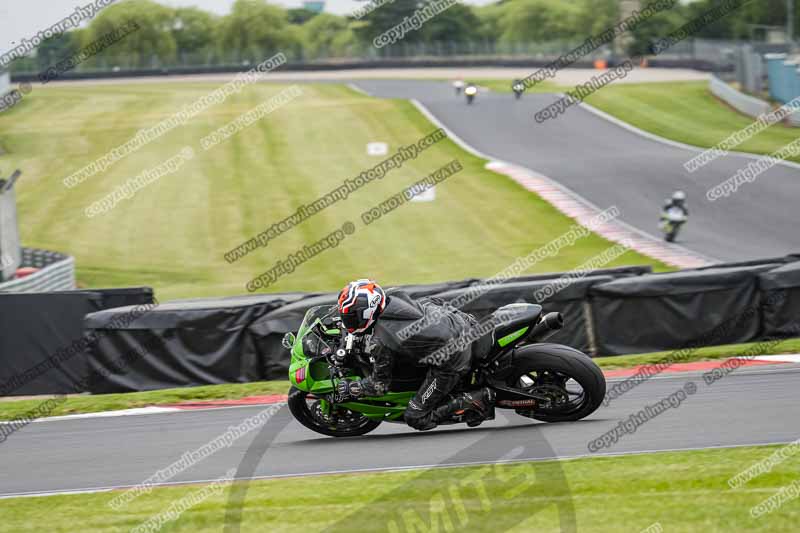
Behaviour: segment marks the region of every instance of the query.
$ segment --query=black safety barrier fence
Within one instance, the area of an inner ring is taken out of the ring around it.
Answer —
[[[131,306],[154,303],[154,292],[152,288],[148,287],[133,287],[129,288],[122,288],[89,290],[89,291],[81,289],[69,291],[61,291],[57,294],[69,294],[89,292],[100,295],[100,305],[94,311]]]
[[[549,276],[544,279],[529,281],[512,281],[489,286],[475,287],[448,291],[435,296],[449,302],[465,302],[459,308],[482,319],[504,305],[515,303],[535,303],[543,305],[547,313],[553,311],[562,313],[565,321],[564,328],[549,338],[547,342],[565,343],[586,352],[590,351],[591,343],[588,333],[589,327],[587,322],[589,318],[585,304],[588,290],[593,284],[614,281],[614,276],[593,276],[572,280],[568,286],[548,297],[538,298],[537,293],[547,290],[559,276]],[[482,292],[466,302],[476,289]]]
[[[800,323],[800,260],[760,274],[760,287],[764,304],[762,321],[763,327],[762,336],[767,337],[797,336],[797,328]]]
[[[760,332],[760,307],[759,274],[775,268],[778,264],[683,271],[620,279],[592,286],[589,292],[598,353],[605,355],[650,352],[684,347],[689,340],[704,338],[722,324],[729,323],[737,317],[747,317],[737,321],[735,327],[721,329],[703,344],[725,344],[746,342],[757,338]]]
[[[789,256],[767,260],[662,274],[653,274],[650,267],[620,267],[593,271],[528,275],[501,281],[475,279],[399,287],[415,297],[438,297],[482,318],[503,305],[521,302],[542,304],[546,310],[562,312],[566,326],[547,341],[567,344],[593,355],[609,355],[657,350],[678,346],[753,305],[755,310],[742,316],[733,333],[726,330],[715,343],[751,341],[763,332],[758,275],[798,258]],[[134,323],[104,331],[103,339],[92,349],[91,358],[101,367],[148,342],[151,353],[118,375],[111,374],[91,392],[115,392],[266,379],[285,379],[290,357],[281,342],[286,332],[296,332],[308,309],[319,305],[332,306],[336,303],[337,293],[296,293],[168,303]],[[102,328],[123,310],[113,310],[87,317],[87,329]]]
[[[265,365],[256,342],[257,338],[250,329],[256,320],[272,311],[309,296],[301,293],[288,293],[222,298],[188,300],[164,303],[134,320],[123,323],[115,318],[131,309],[125,308],[97,312],[86,317],[85,325],[87,332],[101,333],[100,340],[90,347],[90,366],[92,370],[111,370],[91,383],[92,393],[124,392],[196,385],[247,382],[263,379]],[[143,354],[120,372],[114,372],[114,362],[135,351]]]
[[[99,339],[81,354],[14,391],[0,390],[0,395],[71,392],[71,379],[93,372],[101,377],[91,381],[90,393],[107,393],[285,378],[290,356],[280,343],[286,331],[296,332],[308,309],[318,305],[335,305],[337,293],[289,293],[175,301],[162,304],[129,321],[119,320],[135,305],[152,299],[152,291],[141,288],[110,291],[80,291],[33,295],[0,295],[0,316],[4,333],[0,338],[0,374],[5,380],[24,371],[80,335],[80,321],[84,314],[83,334]],[[800,255],[721,265],[654,275],[649,267],[623,267],[593,271],[529,275],[498,282],[475,279],[400,287],[416,298],[432,296],[457,305],[481,319],[505,304],[522,302],[543,304],[545,310],[562,312],[566,326],[547,341],[568,344],[594,356],[658,351],[693,345],[710,345],[751,341],[768,336],[796,336],[800,304]],[[123,369],[115,369],[115,362],[126,358],[132,362]]]
[[[123,305],[153,303],[153,290],[147,286],[135,288],[64,291],[44,293],[0,293],[0,396],[67,393],[77,392],[73,381],[83,378],[88,371],[87,353],[78,346],[84,331],[84,317],[88,314]]]
[[[102,308],[102,296],[98,293],[82,291],[74,293],[40,293],[0,294],[0,395],[9,396],[75,392],[72,383],[86,374],[88,368],[85,353],[69,353],[51,365],[47,365],[48,360],[60,350],[71,345],[82,338],[84,315]],[[41,371],[27,372],[40,367]],[[17,378],[24,375],[24,379]]]

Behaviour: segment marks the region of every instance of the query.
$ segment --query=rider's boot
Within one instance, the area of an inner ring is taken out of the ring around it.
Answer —
[[[488,388],[483,388],[477,391],[459,393],[455,395],[448,401],[434,410],[433,419],[436,423],[447,421],[465,421],[469,427],[476,427],[486,420],[494,420],[494,414],[495,392]]]

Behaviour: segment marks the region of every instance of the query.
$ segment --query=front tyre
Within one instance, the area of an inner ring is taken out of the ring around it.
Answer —
[[[318,398],[293,386],[289,391],[288,400],[288,406],[295,419],[306,427],[314,431],[328,436],[341,437],[359,436],[369,433],[378,427],[381,422],[369,419],[362,414],[345,409],[339,409],[327,414],[321,412]]]
[[[507,385],[528,392],[547,395],[551,401],[536,406],[534,409],[516,409],[517,414],[545,422],[556,422],[580,420],[591,414],[601,405],[606,393],[606,382],[601,370],[590,357],[571,347],[555,344],[534,344],[518,349],[514,357],[514,372],[507,378]]]

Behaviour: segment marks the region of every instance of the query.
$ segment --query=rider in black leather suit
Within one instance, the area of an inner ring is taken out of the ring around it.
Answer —
[[[486,356],[491,346],[491,337],[482,337],[462,350],[441,350],[453,339],[467,335],[478,324],[473,316],[446,305],[443,300],[428,297],[415,300],[401,290],[385,292],[372,280],[358,280],[345,287],[339,297],[339,313],[348,332],[358,335],[366,335],[365,350],[373,367],[370,375],[360,381],[344,380],[337,386],[340,397],[380,396],[388,391],[395,365],[410,365],[428,367],[427,376],[408,406],[405,415],[406,424],[416,429],[428,430],[447,420],[463,420],[473,427],[494,416],[494,396],[490,389],[454,394],[450,393],[468,373],[474,360]],[[412,328],[412,334],[403,339],[399,333],[414,323],[424,327]]]

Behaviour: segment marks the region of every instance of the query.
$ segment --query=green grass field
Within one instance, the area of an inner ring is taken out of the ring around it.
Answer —
[[[388,142],[390,154],[435,130],[407,101],[371,99],[339,85],[303,85],[304,94],[207,153],[199,148],[199,139],[287,87],[275,84],[252,85],[70,190],[61,184],[64,178],[218,86],[210,83],[155,83],[151,84],[39,86],[16,107],[0,116],[0,168],[24,170],[18,186],[19,220],[24,245],[68,252],[76,257],[80,285],[88,287],[152,285],[160,299],[245,294],[245,284],[284,257],[323,237],[349,220],[357,223],[357,231],[337,248],[325,251],[267,289],[270,293],[291,290],[335,290],[354,277],[372,276],[387,285],[490,276],[566,231],[574,222],[506,177],[484,170],[483,161],[467,154],[446,139],[416,158],[315,216],[231,266],[222,255],[342,182],[377,164],[383,157],[367,156],[365,144],[375,141]],[[408,204],[367,227],[360,222],[361,213],[456,158],[465,168],[438,187],[436,202]],[[195,147],[197,156],[171,175],[163,176],[105,214],[87,219],[84,209],[142,171],[156,167],[188,145]],[[537,272],[568,270],[611,246],[607,241],[591,235],[534,267]],[[630,251],[613,263],[665,266]]]
[[[643,130],[673,140],[704,148],[711,148],[732,134],[752,124],[755,120],[738,112],[717,98],[709,91],[707,82],[660,82],[662,83],[612,84],[603,88],[586,99],[587,103],[611,115]],[[738,146],[737,151],[759,154],[770,154],[796,140],[800,134],[800,129],[776,124]],[[508,81],[489,80],[477,82],[497,92],[512,92]],[[549,84],[535,87],[535,92],[564,92],[573,88]],[[800,156],[790,159],[800,163]]]
[[[439,531],[556,532],[560,531],[637,533],[658,522],[666,533],[754,531],[795,532],[800,515],[800,499],[786,501],[780,508],[754,519],[749,510],[799,479],[800,455],[794,455],[739,488],[730,489],[727,480],[774,453],[777,447],[767,446],[555,461],[383,473],[338,475],[254,481],[245,490],[241,484],[223,488],[164,526],[162,531],[223,532],[229,493],[236,491],[234,510],[241,509],[241,532],[267,531],[273,533],[332,531]],[[157,488],[116,512],[106,505],[118,492],[4,500],[0,531],[103,532],[128,531],[170,507],[174,503],[203,489],[199,486]],[[558,511],[563,511],[564,523],[575,527],[562,530]]]

